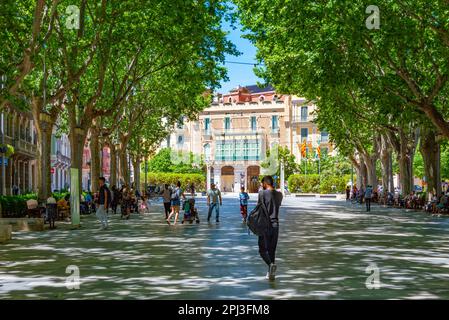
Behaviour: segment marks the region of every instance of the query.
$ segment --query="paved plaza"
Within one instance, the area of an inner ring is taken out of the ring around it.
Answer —
[[[13,240],[0,246],[0,299],[189,299],[381,299],[449,298],[449,217],[438,217],[422,213],[374,206],[370,215],[363,211],[363,207],[338,200],[285,197],[281,212],[281,230],[278,248],[278,275],[275,283],[265,280],[266,267],[258,255],[257,240],[241,222],[237,199],[225,196],[219,225],[207,223],[205,198],[197,199],[201,220],[200,225],[186,225],[168,226],[163,219],[161,202],[151,206],[151,213],[144,215],[134,215],[130,221],[120,221],[119,215],[111,216],[110,230],[100,231],[94,215],[82,218],[82,229],[70,230],[61,226],[54,231],[14,233]],[[66,267],[73,264],[79,268],[81,284],[79,290],[67,290],[66,285]],[[367,267],[375,263],[379,269],[380,289],[368,289],[365,283],[368,276]]]

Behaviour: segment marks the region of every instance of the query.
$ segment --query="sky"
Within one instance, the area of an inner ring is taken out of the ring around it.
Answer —
[[[258,81],[263,81],[256,76],[253,71],[254,65],[244,65],[229,63],[224,64],[228,70],[229,81],[227,82],[222,81],[221,84],[222,88],[216,90],[221,93],[226,93],[239,85],[243,86],[256,84]],[[232,29],[229,24],[225,23],[224,27],[226,31],[229,31],[228,39],[235,44],[238,51],[242,53],[241,55],[236,57],[231,55],[226,55],[226,61],[231,62],[256,63],[256,53],[257,49],[251,43],[249,40],[242,38],[243,33],[241,30],[242,26],[239,24],[236,25],[236,30]]]

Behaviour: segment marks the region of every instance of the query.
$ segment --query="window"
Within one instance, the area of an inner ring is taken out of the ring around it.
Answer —
[[[259,99],[261,102],[265,101],[265,97],[264,96],[260,96]]]
[[[307,106],[303,106],[302,108],[301,106],[301,122],[307,122],[308,120],[308,108]]]
[[[221,161],[234,161],[253,160],[260,161],[260,144],[258,140],[254,140],[242,139],[244,140],[221,141],[216,143],[216,148],[215,159]]]
[[[277,115],[273,115],[272,118],[272,122],[271,126],[273,131],[277,130],[278,128],[279,130],[278,117]]]
[[[226,117],[224,120],[224,129],[226,130],[230,130],[231,128],[231,121],[230,117]]]
[[[328,142],[329,140],[329,136],[328,132],[324,131],[322,131],[321,134],[321,142]]]
[[[183,144],[184,140],[183,142],[184,139],[182,135],[179,135],[177,140],[178,144]]]
[[[204,129],[206,133],[210,133],[210,118],[205,118],[205,124]]]
[[[308,139],[308,129],[306,128],[301,128],[301,142],[303,142],[303,141]]]
[[[257,120],[256,116],[251,116],[250,120],[251,128],[252,131],[256,131],[257,129]]]
[[[228,103],[232,103],[232,97],[229,97],[228,99]]]

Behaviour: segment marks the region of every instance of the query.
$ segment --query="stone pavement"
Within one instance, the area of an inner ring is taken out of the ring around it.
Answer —
[[[332,299],[449,298],[449,218],[432,216],[422,213],[373,206],[370,215],[364,212],[363,207],[336,200],[285,198],[281,213],[281,228],[278,255],[278,279],[271,283],[265,280],[266,267],[258,255],[256,237],[248,234],[247,229],[241,222],[237,198],[225,196],[220,225],[206,223],[206,209],[204,197],[198,200],[201,224],[169,226],[164,222],[161,203],[154,204],[147,215],[134,215],[130,221],[120,221],[118,215],[111,217],[111,229],[99,232],[99,225],[94,216],[82,217],[82,228],[78,230],[63,228],[42,232],[15,232],[11,241],[0,245],[0,299],[31,299],[35,298],[54,299],[293,299]],[[80,271],[80,290],[66,289],[66,267],[76,265]],[[365,283],[373,271],[367,267],[377,265],[379,271],[380,289],[368,289]],[[255,205],[251,200],[250,208]]]

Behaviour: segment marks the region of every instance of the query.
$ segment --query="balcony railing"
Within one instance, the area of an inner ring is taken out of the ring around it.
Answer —
[[[15,149],[15,153],[25,153],[29,155],[34,156],[36,155],[37,147],[37,146],[31,143],[24,140],[15,140],[13,145]]]
[[[216,136],[231,135],[262,135],[265,133],[264,130],[258,129],[260,130],[254,130],[250,128],[245,129],[241,128],[237,129],[227,129],[215,130],[211,130],[212,134],[212,135]]]
[[[35,156],[37,151],[37,145],[31,142],[32,140],[30,136],[26,137],[25,135],[24,138],[26,139],[15,139],[7,135],[4,136],[5,142],[7,144],[9,144],[13,146],[15,150],[15,153],[23,153],[28,155],[29,156]]]
[[[297,116],[292,118],[292,123],[307,123],[312,122],[315,118],[312,116],[306,116],[308,117],[302,116]]]
[[[64,155],[59,151],[57,151],[56,155],[56,159],[60,162],[65,164],[70,165],[71,161],[72,160],[68,157]]]

